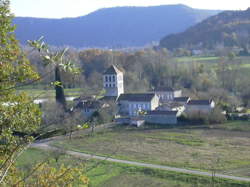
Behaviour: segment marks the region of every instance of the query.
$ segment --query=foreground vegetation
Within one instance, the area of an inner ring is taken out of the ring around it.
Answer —
[[[165,128],[164,129],[157,127],[154,129],[147,127],[136,129],[131,127],[121,126],[101,132],[97,132],[93,137],[85,134],[78,134],[70,141],[67,139],[54,142],[51,144],[59,147],[80,152],[92,153],[98,155],[105,155],[121,159],[172,166],[186,168],[194,168],[200,170],[214,171],[220,173],[239,176],[250,176],[250,138],[249,131],[250,122],[236,122],[215,126],[185,126]]]

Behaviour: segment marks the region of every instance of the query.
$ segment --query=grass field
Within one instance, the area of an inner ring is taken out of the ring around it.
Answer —
[[[123,126],[97,133],[93,136],[83,135],[80,134],[71,141],[67,140],[61,140],[53,143],[53,145],[71,150],[82,152],[91,153],[99,155],[108,155],[115,158],[145,162],[185,168],[192,168],[209,171],[216,170],[216,172],[239,176],[250,176],[250,122],[236,122],[234,123],[230,123],[219,126],[205,127],[180,127],[160,129],[149,129],[145,127],[138,129]],[[245,131],[242,130],[246,127]]]
[[[48,98],[55,97],[55,90],[53,89],[33,89],[29,88],[31,89],[20,89],[16,91],[19,92],[25,92],[29,94],[29,95],[33,97],[44,98]],[[83,90],[80,88],[75,88],[73,89],[64,89],[65,95],[67,97],[79,97],[82,93],[83,95]]]
[[[175,58],[176,61],[182,63],[197,62],[201,63],[207,67],[212,68],[219,62],[220,62],[221,57],[216,56],[212,57],[198,57],[192,56],[190,57],[181,57]],[[250,69],[250,58],[248,57],[236,57],[236,60],[239,60],[242,64],[241,63],[240,67],[246,69]]]
[[[79,162],[85,163],[86,167],[86,174],[90,180],[90,186],[95,187],[144,187],[148,186],[153,187],[194,187],[192,186],[201,187],[208,187],[212,186],[217,187],[233,187],[237,186],[246,187],[250,184],[235,181],[219,179],[213,179],[213,180],[209,177],[204,177],[178,173],[146,168],[140,167],[135,167],[124,164],[116,164],[103,161],[89,161],[81,160],[71,156],[66,155],[62,155],[57,164],[53,158],[53,154],[36,149],[28,149],[18,160],[17,167],[25,171],[29,170],[31,166],[39,162],[43,161],[49,157],[50,159],[50,165],[54,165],[55,167],[61,164],[69,165],[72,167],[78,166]]]
[[[208,62],[216,62],[221,58],[219,57],[198,57],[192,56],[190,57],[180,57],[176,58],[176,61],[179,62],[190,62],[194,61],[199,62],[205,62],[203,61]]]

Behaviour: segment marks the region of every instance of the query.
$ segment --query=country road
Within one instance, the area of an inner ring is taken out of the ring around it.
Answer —
[[[189,174],[191,174],[203,176],[216,177],[221,178],[234,180],[241,181],[250,182],[250,178],[233,176],[220,174],[213,174],[209,172],[205,172],[196,170],[187,169],[172,167],[160,165],[145,163],[137,162],[133,161],[123,160],[105,157],[103,156],[99,156],[83,153],[72,151],[65,151],[66,154],[71,155],[77,157],[92,159],[103,160],[111,162],[127,164],[135,166],[139,166],[151,168],[177,172]],[[40,149],[45,150],[59,150],[58,148],[50,146],[48,140],[47,142],[35,143],[31,145],[31,147]]]

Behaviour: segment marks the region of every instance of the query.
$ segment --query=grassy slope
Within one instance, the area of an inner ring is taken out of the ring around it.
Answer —
[[[89,161],[87,162],[70,156],[62,155],[57,164],[53,158],[53,154],[35,149],[29,149],[18,159],[17,166],[24,171],[28,171],[31,166],[48,158],[51,158],[50,164],[56,166],[62,163],[67,165],[71,165],[72,167],[77,166],[80,161],[86,163],[86,173],[90,180],[91,186],[102,187],[134,187],[143,187],[147,186],[154,187],[162,187],[173,186],[184,187],[199,186],[210,187],[212,184],[215,187],[233,187],[237,186],[246,187],[250,185],[246,183],[220,179],[212,179],[208,177],[202,177],[159,170],[140,167],[135,167],[124,164],[117,164],[101,161]]]
[[[166,129],[148,129],[118,128],[104,132],[96,133],[94,137],[83,135],[71,141],[66,140],[62,141],[54,142],[53,145],[66,148],[72,150],[82,152],[93,153],[99,155],[110,155],[115,158],[166,165],[179,167],[192,168],[203,170],[212,170],[213,167],[219,172],[233,175],[244,176],[250,176],[250,122],[235,122],[209,128],[197,127],[182,127]],[[244,129],[249,131],[243,131]]]

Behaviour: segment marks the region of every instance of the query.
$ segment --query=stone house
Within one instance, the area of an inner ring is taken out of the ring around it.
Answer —
[[[81,100],[83,101],[78,101],[78,103],[75,107],[75,109],[80,110],[81,110],[84,117],[89,118],[97,111],[98,111],[98,109],[106,107],[104,106],[106,105],[98,101],[94,100]]]
[[[215,106],[215,102],[211,99],[209,100],[191,100],[187,103],[185,111],[187,114],[192,113],[207,113],[211,112],[214,108]]]
[[[178,111],[150,111],[145,115],[144,119],[147,123],[162,124],[177,124]]]

